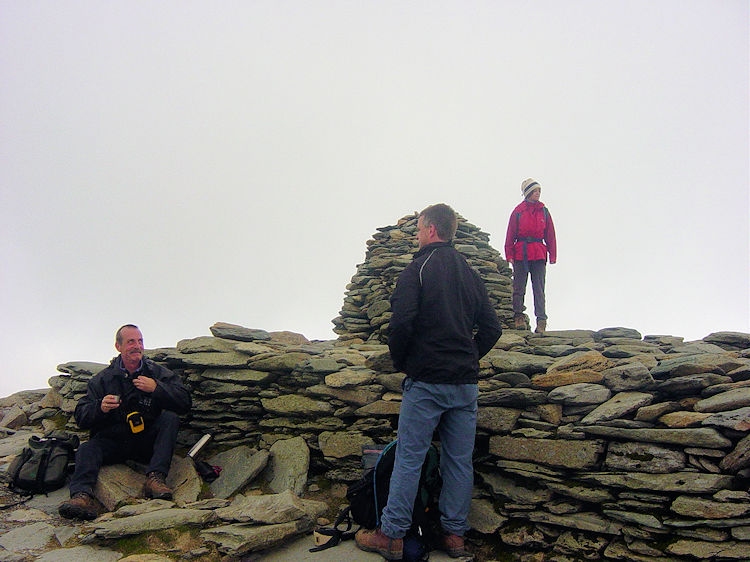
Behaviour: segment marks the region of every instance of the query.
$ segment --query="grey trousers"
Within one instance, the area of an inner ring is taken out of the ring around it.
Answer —
[[[532,288],[534,301],[534,310],[537,320],[547,320],[545,305],[545,290],[546,260],[530,260],[526,262],[519,260],[513,262],[513,288],[512,303],[514,315],[518,316],[522,315],[525,309],[524,302],[528,275],[531,275]]]

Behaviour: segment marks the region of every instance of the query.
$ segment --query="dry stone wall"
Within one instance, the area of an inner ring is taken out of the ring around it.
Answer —
[[[389,300],[401,271],[410,264],[418,248],[416,237],[418,215],[415,213],[402,218],[394,225],[380,228],[367,243],[368,247],[364,263],[360,264],[347,287],[344,301],[339,316],[332,321],[340,340],[384,341],[391,314]],[[511,301],[512,291],[511,270],[509,265],[489,243],[489,235],[460,216],[454,246],[479,273],[485,284],[490,299],[504,327],[510,327],[513,315]]]
[[[673,336],[643,336],[634,329],[610,328],[601,330],[552,331],[542,336],[508,329],[481,363],[478,430],[475,454],[475,489],[470,522],[476,536],[502,542],[508,550],[545,552],[542,559],[677,560],[747,560],[750,556],[750,376],[750,334],[719,332],[692,343]],[[266,449],[279,440],[302,436],[311,451],[310,477],[349,482],[357,478],[362,444],[388,442],[396,436],[402,375],[393,369],[386,346],[371,337],[312,342],[292,333],[271,333],[220,323],[211,327],[212,335],[180,341],[175,347],[148,351],[148,355],[181,374],[193,393],[195,407],[184,419],[181,440],[188,445],[204,432],[213,432],[218,445],[246,444]],[[89,377],[104,365],[68,362],[59,367],[61,374],[50,379],[49,407],[33,414],[45,424],[53,417],[69,416]]]

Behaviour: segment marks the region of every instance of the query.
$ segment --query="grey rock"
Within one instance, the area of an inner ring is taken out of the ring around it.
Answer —
[[[157,499],[153,499],[135,504],[125,505],[116,510],[112,515],[116,518],[125,517],[129,517],[153,511],[158,511],[171,508],[175,506],[175,502],[167,500]]]
[[[609,388],[615,392],[644,389],[649,387],[655,382],[646,366],[638,361],[606,369],[603,373],[602,384]]]
[[[748,548],[747,544],[740,542],[735,542],[719,543],[680,539],[670,544],[666,547],[666,551],[670,554],[678,556],[686,556],[703,560],[713,559],[730,560],[747,560],[748,554]]]
[[[682,472],[662,474],[627,472],[629,473],[587,473],[581,474],[579,480],[604,486],[637,490],[689,493],[693,494],[712,493],[731,485],[732,476],[699,473],[695,472]]]
[[[57,542],[55,536],[54,527],[48,523],[42,522],[37,522],[10,530],[0,536],[0,546],[10,551],[23,551],[43,548],[51,541]]]
[[[534,506],[549,501],[552,497],[552,493],[549,489],[543,488],[534,488],[528,487],[514,480],[495,473],[477,472],[483,483],[491,489],[493,496],[507,499],[514,503],[518,504]]]
[[[620,392],[611,398],[606,402],[601,404],[594,410],[584,417],[581,424],[593,424],[625,416],[643,406],[647,406],[652,402],[653,398],[652,394],[637,392]]]
[[[570,481],[560,482],[549,482],[543,482],[547,488],[560,495],[572,498],[576,500],[594,503],[600,503],[612,501],[614,497],[610,491],[605,488],[589,486]]]
[[[216,516],[212,511],[187,509],[166,509],[157,511],[149,512],[138,515],[101,522],[94,522],[94,534],[101,539],[112,539],[145,532],[171,528],[183,525],[189,525],[202,526],[214,520]]]
[[[123,464],[103,466],[100,470],[94,490],[95,497],[110,511],[114,510],[119,505],[127,502],[132,498],[143,498],[143,489],[145,481],[145,475],[137,472]]]
[[[228,507],[217,509],[216,514],[221,520],[248,523],[273,524],[294,521],[305,517],[314,521],[326,511],[328,506],[323,502],[308,500],[303,500],[296,496],[291,490],[287,489],[283,492],[276,494],[249,496],[238,495]]]
[[[195,338],[182,340],[177,343],[176,348],[178,352],[186,354],[204,352],[228,352],[233,351],[232,343],[219,338],[208,336],[203,336]]]
[[[615,520],[624,522],[625,523],[631,523],[653,529],[663,529],[665,528],[661,521],[653,515],[634,512],[607,509],[601,511],[607,516]]]
[[[243,445],[215,455],[208,460],[209,464],[222,467],[222,471],[217,479],[210,483],[210,488],[214,497],[222,499],[228,498],[249,484],[259,474],[264,470],[268,462],[269,456],[268,450],[258,452],[245,445]]]
[[[479,393],[478,402],[479,406],[513,406],[522,407],[530,405],[541,404],[547,401],[548,393],[544,391],[525,388],[505,388],[492,391]]]
[[[17,405],[12,405],[5,413],[0,423],[2,426],[13,429],[16,429],[25,425],[28,423],[28,418],[25,412]]]
[[[302,495],[305,489],[310,461],[310,451],[305,441],[301,436],[290,439],[280,440],[273,444],[270,450],[270,455],[264,478],[268,483],[269,489],[278,494],[290,488],[298,496]]]
[[[622,443],[614,442],[609,444],[604,466],[613,471],[623,470],[637,472],[660,473],[678,472],[685,468],[686,458],[685,454],[681,451],[666,448],[646,443]]]
[[[714,501],[690,496],[681,495],[674,500],[670,508],[674,512],[680,515],[693,518],[708,519],[724,519],[742,517],[750,514],[750,503],[738,503]]]
[[[242,524],[233,524],[205,529],[200,532],[200,537],[207,542],[215,543],[220,551],[236,557],[241,556],[251,551],[267,549],[281,543],[294,536],[307,532],[312,529],[313,523],[305,519],[300,519],[292,522],[272,525],[250,526]]]
[[[723,449],[730,447],[732,442],[715,430],[710,428],[662,429],[638,429],[597,426],[581,426],[580,430],[586,433],[608,437],[612,437],[626,440],[689,446]]]
[[[505,351],[493,349],[485,356],[485,360],[489,361],[495,369],[501,372],[521,372],[528,375],[536,373],[544,373],[553,362],[553,359],[545,356],[537,356],[511,351]]]
[[[108,366],[108,364],[80,361],[74,361],[61,364],[57,366],[57,371],[73,375],[82,375],[90,377],[96,374]]]
[[[483,534],[493,534],[509,519],[497,513],[491,502],[483,499],[472,499],[468,519],[469,526],[476,531]]]
[[[88,546],[76,546],[76,547],[53,550],[44,553],[35,558],[36,562],[114,562],[121,559],[123,555],[116,551]]]
[[[540,511],[535,511],[527,513],[512,514],[512,518],[519,517],[524,518],[534,522],[547,524],[585,531],[610,535],[619,535],[622,530],[622,525],[616,522],[607,519],[596,513],[588,512],[579,513],[568,515],[557,515]]]
[[[222,322],[218,322],[209,328],[211,332],[215,337],[225,339],[250,342],[255,341],[266,341],[271,339],[270,334],[264,330],[252,329],[245,328],[237,325]]]
[[[607,338],[626,338],[630,339],[641,340],[642,336],[637,330],[631,328],[619,327],[603,328],[595,333],[595,337],[602,339]]]
[[[477,418],[477,428],[499,434],[508,433],[513,429],[522,411],[516,409],[487,406],[483,406],[478,409]]]
[[[713,385],[728,383],[732,382],[731,378],[714,373],[700,373],[691,375],[679,376],[657,383],[656,388],[661,392],[669,394],[682,394],[695,393],[699,392],[703,389]]]
[[[577,383],[559,387],[552,390],[547,397],[549,401],[555,403],[561,403],[568,406],[599,404],[605,402],[610,398],[612,393],[607,387],[600,385],[588,383]]]
[[[750,388],[747,387],[743,388],[739,388],[716,394],[708,398],[701,400],[695,404],[694,409],[700,412],[717,412],[729,410],[735,410],[746,406],[750,406]]]
[[[725,345],[737,349],[745,349],[750,348],[750,334],[739,332],[724,331],[722,332],[714,332],[703,338],[703,341],[719,345]]]
[[[537,462],[548,465],[572,469],[579,469],[590,468],[596,465],[604,448],[604,441],[573,441],[558,439],[538,439],[518,438],[507,436],[491,436],[489,446],[489,452],[494,455],[506,459]]]
[[[750,406],[734,410],[718,412],[703,420],[701,424],[705,426],[726,428],[738,431],[746,431],[750,430]]]
[[[346,432],[323,432],[319,435],[318,440],[321,452],[325,458],[339,459],[347,457],[360,457],[362,453],[362,446],[372,443],[372,438],[365,435],[359,432],[348,431]]]
[[[291,394],[269,399],[262,399],[261,402],[264,409],[274,414],[284,416],[288,415],[306,417],[318,416],[322,414],[329,414],[333,412],[333,406],[329,403],[322,400],[315,400],[311,398],[294,394]]]
[[[359,367],[349,367],[330,374],[325,377],[325,384],[333,388],[343,388],[367,384],[375,380],[376,373],[370,369]]]
[[[725,471],[732,473],[735,473],[749,466],[750,466],[750,434],[740,440],[732,451],[724,457],[720,463],[720,468]]]

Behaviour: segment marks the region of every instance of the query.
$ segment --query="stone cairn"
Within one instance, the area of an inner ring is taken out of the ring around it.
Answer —
[[[335,333],[339,335],[339,340],[386,341],[385,335],[391,314],[389,300],[401,271],[410,264],[419,247],[416,241],[418,213],[402,217],[395,225],[380,228],[367,243],[365,262],[357,266],[356,272],[347,286],[344,302],[338,317],[333,320]],[[503,326],[511,327],[513,315],[511,301],[512,291],[511,270],[509,265],[489,243],[489,235],[459,216],[458,227],[454,243],[455,247],[479,273],[485,284],[491,302]]]
[[[508,328],[480,363],[479,402],[470,538],[480,549],[494,544],[491,560],[503,555],[517,560],[749,560],[750,550],[750,334],[720,331],[692,343],[675,336],[645,335],[629,327],[549,332],[543,335]],[[193,409],[183,419],[179,442],[186,448],[207,432],[215,435],[206,456],[212,463],[231,467],[207,491],[176,494],[174,506],[143,504],[140,515],[106,515],[81,530],[87,543],[105,547],[104,540],[177,525],[199,526],[209,561],[219,552],[232,558],[263,549],[310,530],[323,507],[298,502],[300,496],[316,489],[338,489],[359,478],[362,446],[389,442],[396,437],[403,374],[395,371],[382,338],[389,317],[386,303],[398,274],[411,260],[415,215],[377,233],[369,244],[367,259],[352,280],[337,325],[339,340],[311,341],[296,333],[263,331],[220,322],[210,328],[211,335],[182,340],[175,347],[147,350],[147,356],[180,374],[193,395]],[[91,376],[103,368],[101,364],[74,362],[61,364],[46,391],[29,391],[1,399],[0,442],[0,462],[5,462],[23,446],[21,430],[37,432],[62,427],[77,430],[71,415]],[[479,230],[462,220],[457,244],[477,249],[463,252],[482,273],[506,326],[510,317],[508,272],[496,270],[499,259]],[[27,522],[28,514],[4,517],[0,511],[0,546],[18,554],[0,553],[7,559],[25,559],[29,539],[18,539],[19,525],[40,536]],[[285,506],[270,513],[250,504],[259,483],[263,477],[275,497],[258,496],[257,502],[283,502]],[[46,521],[48,534],[34,556],[57,541],[64,548],[70,536]],[[170,482],[190,481],[191,463],[182,462]],[[239,480],[228,482],[243,467],[250,467]],[[105,504],[111,509],[120,504],[111,498]]]

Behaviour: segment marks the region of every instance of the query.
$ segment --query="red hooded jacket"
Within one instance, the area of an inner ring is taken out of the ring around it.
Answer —
[[[506,258],[516,261],[531,260],[546,260],[549,252],[549,262],[554,265],[557,257],[556,240],[553,220],[542,202],[532,202],[524,200],[513,211],[510,217],[506,236],[505,247]]]

